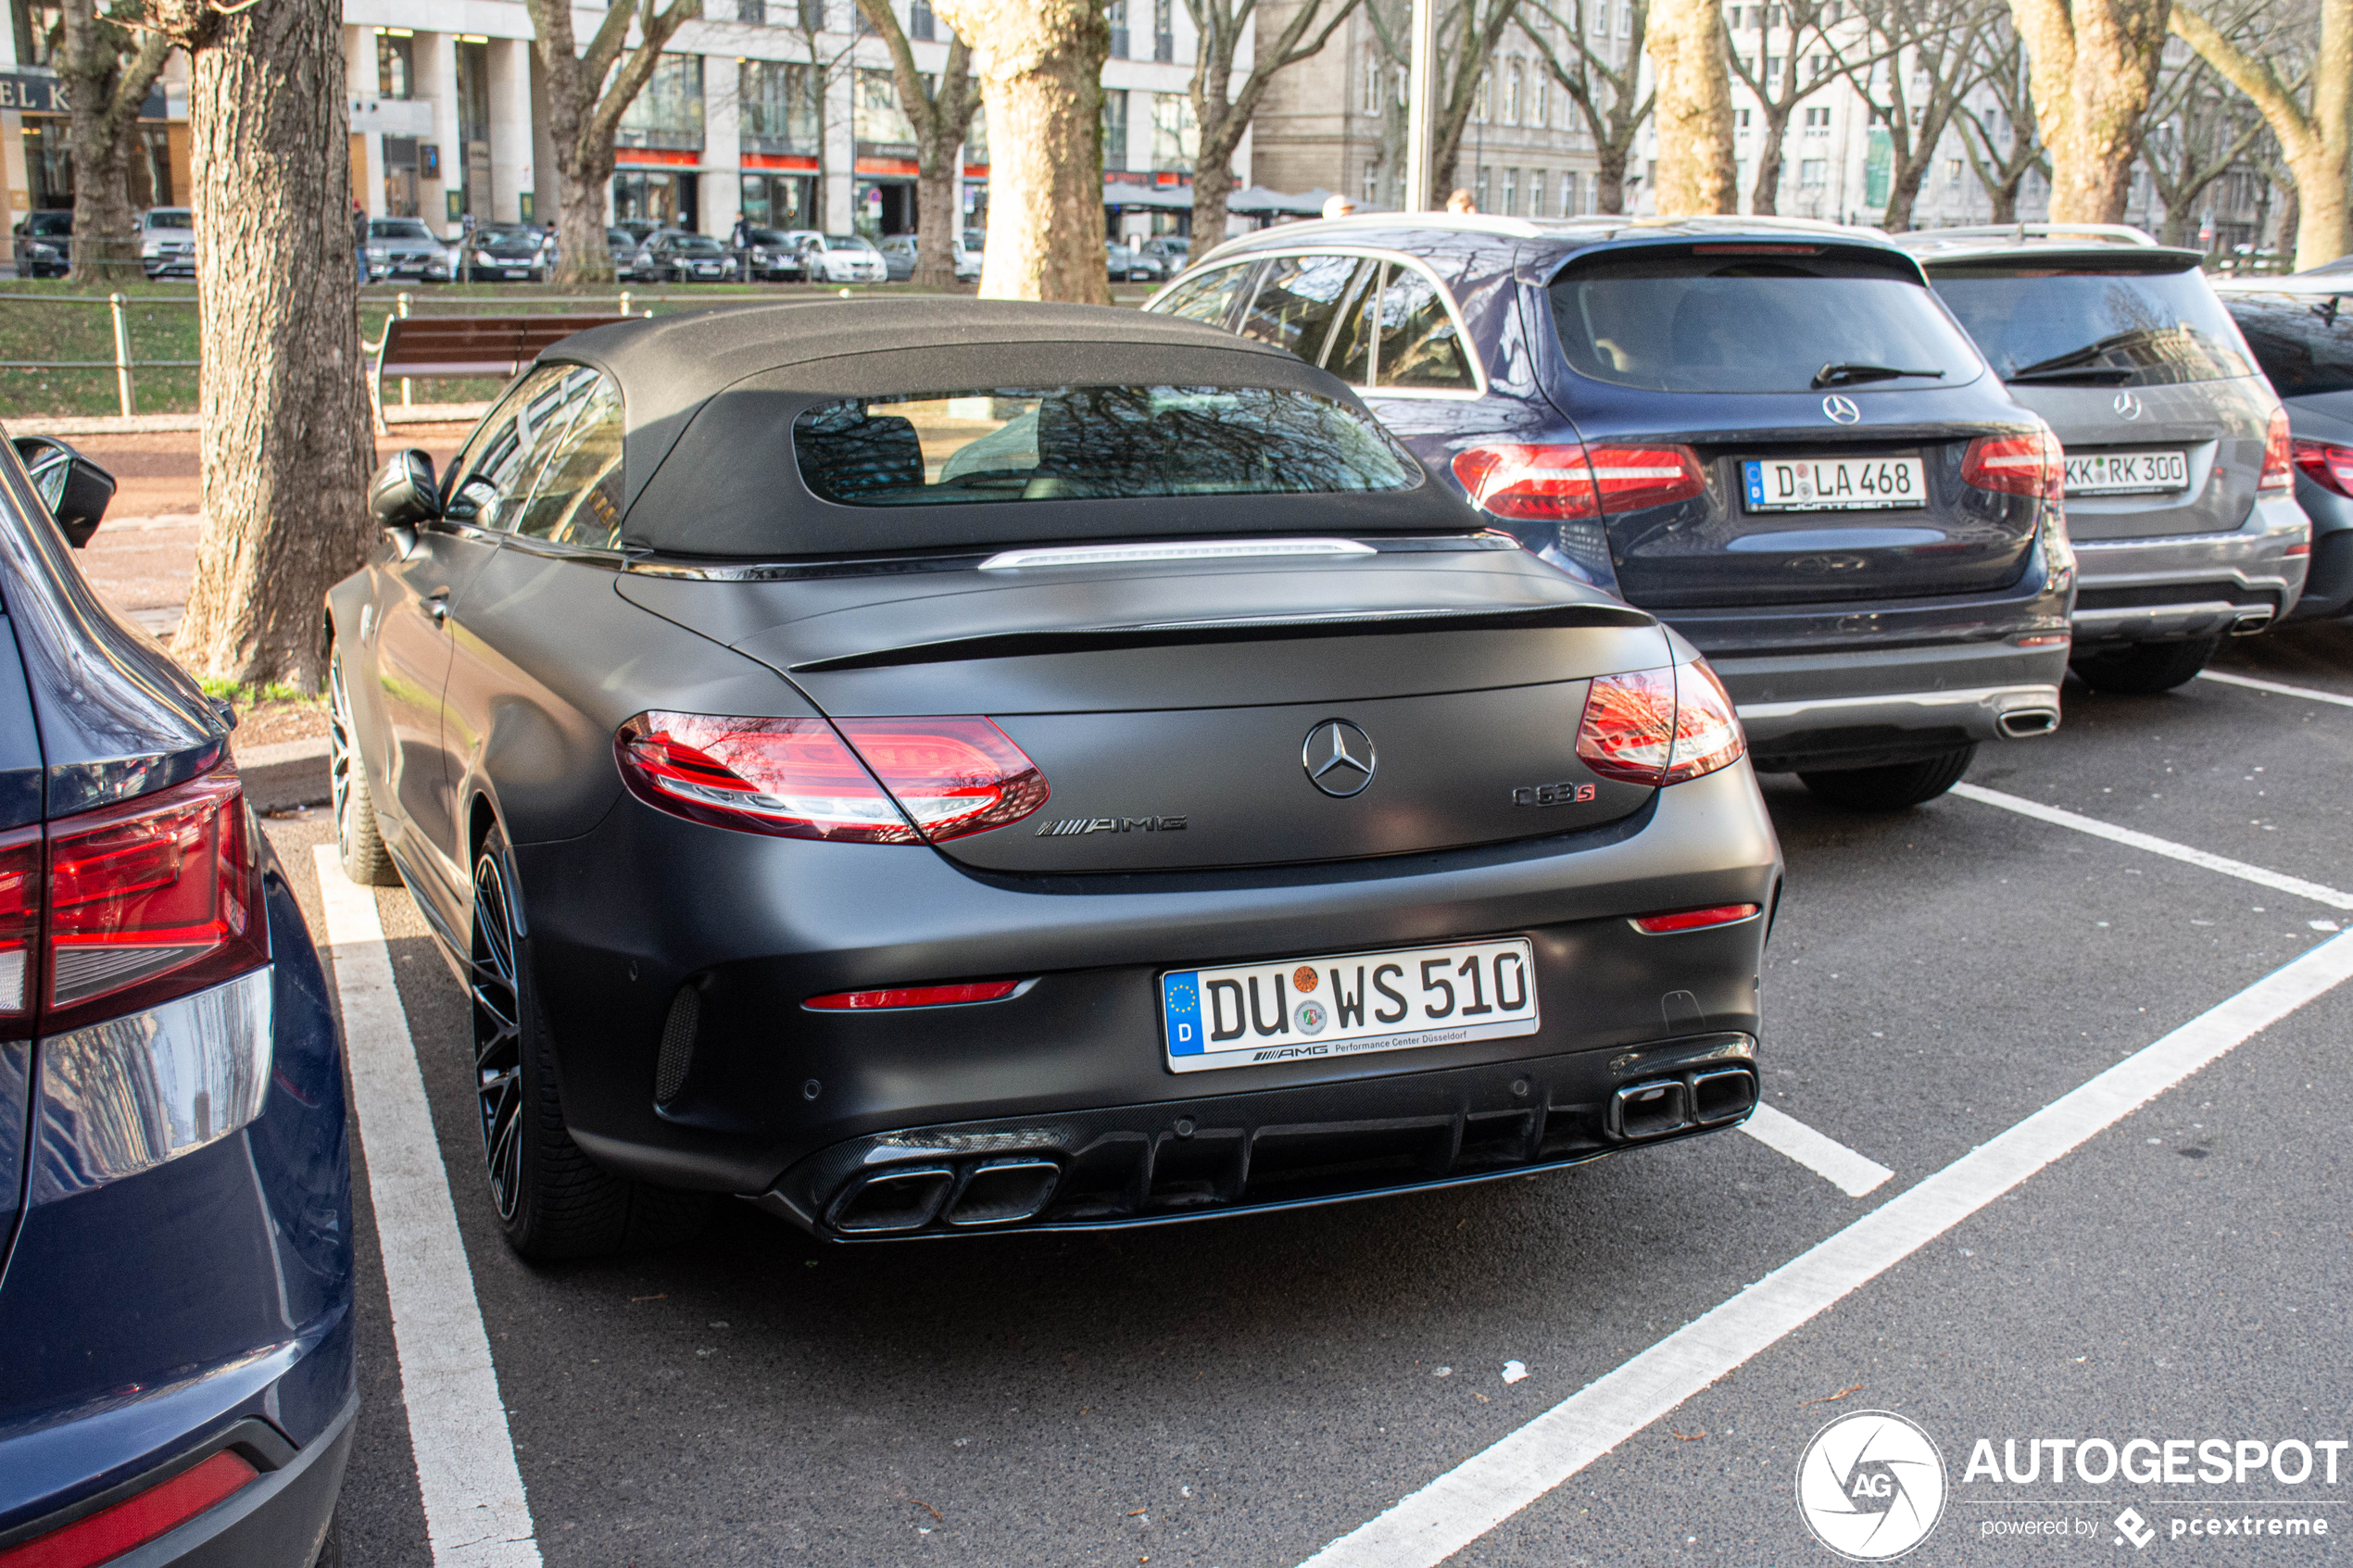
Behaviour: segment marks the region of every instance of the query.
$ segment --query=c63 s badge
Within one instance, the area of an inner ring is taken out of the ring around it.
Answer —
[[[1513,804],[1521,807],[1541,807],[1589,803],[1596,799],[1596,786],[1590,783],[1559,782],[1515,788],[1512,793]]]
[[[1035,836],[1063,836],[1101,833],[1166,832],[1184,831],[1188,825],[1189,818],[1181,815],[1160,815],[1156,816],[1064,819],[1047,822],[1037,830]]]

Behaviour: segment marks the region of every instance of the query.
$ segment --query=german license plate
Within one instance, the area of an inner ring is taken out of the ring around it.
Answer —
[[[1745,502],[1748,512],[1896,509],[1926,506],[1923,462],[1917,456],[1837,458],[1747,460],[1743,464]]]
[[[2065,464],[2065,490],[2069,495],[2167,492],[2186,489],[2189,483],[2186,451],[2177,449],[2068,455]]]
[[[1413,1048],[1530,1035],[1540,1028],[1529,941],[1512,938],[1163,974],[1164,1026],[1168,1066],[1179,1073]]]
[[[504,275],[508,280],[526,279],[529,271],[528,268],[509,268],[504,270]]]

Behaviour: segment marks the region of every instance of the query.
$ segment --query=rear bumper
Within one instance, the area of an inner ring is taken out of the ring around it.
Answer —
[[[2257,632],[2292,612],[2304,588],[2309,558],[2286,553],[2310,537],[2309,521],[2291,495],[2260,497],[2242,527],[2231,533],[2128,540],[2076,540],[2080,591],[2071,621],[2077,644],[2162,641]]]
[[[1881,765],[1909,760],[1969,744],[2023,738],[2056,729],[2069,649],[2064,645],[2028,648],[1996,643],[1710,660],[1738,707],[1756,770],[1775,771]]]

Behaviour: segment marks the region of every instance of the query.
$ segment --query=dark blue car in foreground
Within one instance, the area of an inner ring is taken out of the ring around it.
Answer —
[[[227,721],[158,647],[97,603],[68,553],[96,526],[113,482],[59,444],[30,437],[0,447],[0,1568],[182,1564],[293,1568],[338,1560],[331,1527],[356,1411],[350,1196],[341,1046],[320,964],[294,896],[245,803],[227,745]]]
[[[1873,232],[1790,219],[1560,220],[1375,214],[1271,229],[1221,245],[1146,306],[1281,345],[1352,383],[1391,432],[1533,552],[1660,618],[1699,646],[1737,703],[1757,771],[1794,771],[1819,797],[1858,808],[1902,808],[1939,795],[1960,778],[1979,746],[2044,734],[2057,726],[2075,573],[2061,508],[2062,454],[2045,421],[2015,401],[1927,284],[1917,262]]]

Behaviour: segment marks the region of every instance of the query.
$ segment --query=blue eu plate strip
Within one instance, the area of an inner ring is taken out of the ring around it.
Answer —
[[[1169,1054],[1173,1056],[1202,1054],[1204,1048],[1201,1021],[1201,1006],[1196,972],[1168,973],[1164,976],[1164,1025]]]
[[[1745,487],[1748,503],[1752,506],[1762,505],[1765,500],[1761,461],[1750,460],[1743,463]]]

